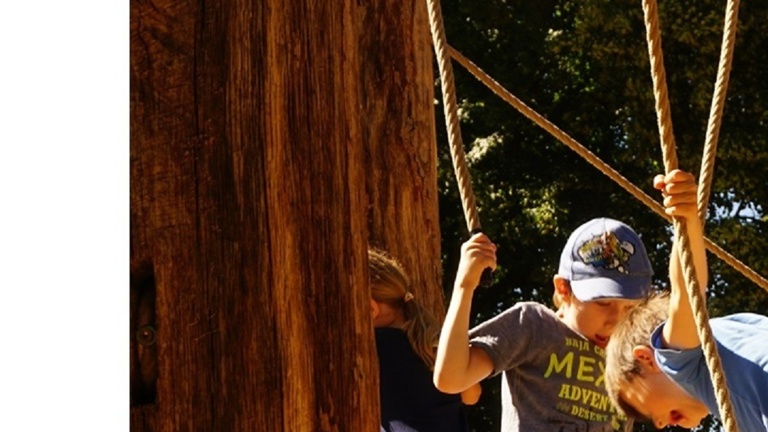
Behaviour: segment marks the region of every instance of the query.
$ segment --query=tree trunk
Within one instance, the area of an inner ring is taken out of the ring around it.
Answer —
[[[420,26],[426,27],[424,4],[391,0],[377,6],[303,0],[193,2],[131,0],[131,431],[378,431],[378,377],[368,300],[366,249],[368,236],[401,246],[392,253],[400,254],[417,280],[439,279],[439,242],[433,127],[431,99],[431,47]],[[405,23],[383,13],[396,11],[410,17]],[[424,295],[437,300],[440,286],[427,284],[433,292]],[[379,208],[391,205],[402,207],[392,211]],[[402,177],[387,184],[386,177]]]
[[[388,251],[403,263],[411,277],[414,294],[440,318],[444,312],[442,289],[437,181],[437,155],[435,144],[434,94],[431,39],[425,1],[419,0],[414,2],[383,1],[374,3],[366,9],[361,46],[363,69],[361,74],[364,80],[363,91],[365,118],[363,137],[366,148],[366,187],[370,198],[369,221],[370,243]]]

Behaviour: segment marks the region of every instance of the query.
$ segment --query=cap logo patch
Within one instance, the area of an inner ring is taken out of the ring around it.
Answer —
[[[624,274],[629,274],[628,261],[635,251],[634,245],[629,242],[621,242],[611,231],[595,236],[584,242],[578,250],[578,254],[585,264],[612,270],[616,270]]]

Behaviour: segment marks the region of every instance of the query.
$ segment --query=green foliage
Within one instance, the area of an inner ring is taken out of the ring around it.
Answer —
[[[523,101],[553,122],[653,197],[659,196],[651,187],[652,176],[663,170],[641,2],[597,0],[532,2],[519,0],[444,0],[442,6],[449,43],[472,60]],[[657,286],[665,289],[671,233],[669,224],[553,137],[511,108],[455,63],[457,93],[462,112],[462,132],[483,228],[499,246],[499,265],[493,288],[477,291],[473,305],[473,325],[524,299],[549,303],[561,248],[574,228],[593,217],[606,216],[624,221],[641,233],[655,269]],[[768,86],[763,75],[768,68],[768,3],[742,1],[735,53],[720,137],[706,235],[762,275],[768,275],[768,175],[768,133]],[[725,2],[683,0],[659,4],[663,50],[680,168],[698,173],[722,41]],[[467,234],[444,129],[442,107],[437,107],[440,200],[446,294],[450,297],[460,246]],[[714,316],[745,310],[768,312],[768,294],[710,254],[710,312]],[[483,383],[484,397],[470,413],[475,431],[499,430],[500,407],[498,378]],[[441,92],[436,78],[436,95]]]

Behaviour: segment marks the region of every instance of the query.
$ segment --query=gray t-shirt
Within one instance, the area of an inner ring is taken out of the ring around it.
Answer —
[[[491,377],[503,372],[502,389],[502,432],[608,432],[622,429],[626,419],[617,413],[604,389],[604,350],[567,326],[548,308],[536,302],[521,302],[476,327],[470,331],[470,344],[486,351],[495,365]]]

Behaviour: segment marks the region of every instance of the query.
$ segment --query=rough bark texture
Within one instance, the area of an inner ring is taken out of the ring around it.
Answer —
[[[378,431],[378,378],[368,301],[366,249],[369,234],[400,255],[419,281],[431,278],[429,298],[439,299],[439,238],[432,116],[431,97],[431,57],[422,2],[385,1],[380,5],[304,0],[196,2],[131,0],[131,431]],[[397,206],[396,211],[380,210],[382,206]]]
[[[441,286],[440,235],[437,184],[437,158],[435,145],[433,59],[426,4],[423,0],[402,2],[392,1],[373,2],[365,11],[361,48],[365,123],[363,129],[363,137],[366,144],[367,189],[370,198],[369,227],[371,243],[388,251],[402,262],[410,274],[415,295],[439,317],[444,315],[444,302]]]

